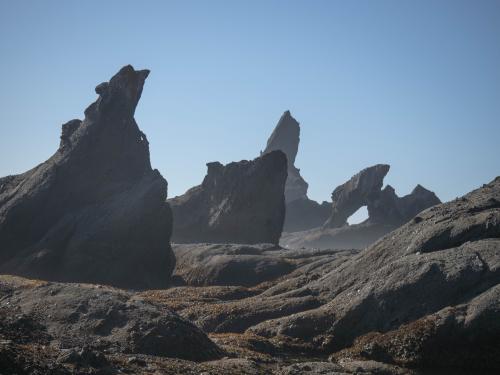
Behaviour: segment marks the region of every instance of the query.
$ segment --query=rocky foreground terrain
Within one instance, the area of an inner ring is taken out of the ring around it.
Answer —
[[[294,165],[300,126],[286,111],[259,158],[227,164],[209,163],[205,181],[184,195],[167,201],[167,182],[150,166],[148,141],[133,119],[148,71],[124,67],[111,80],[95,87],[99,98],[85,110],[85,120],[73,120],[63,126],[60,148],[50,159],[24,174],[0,178],[0,374],[410,374],[497,374],[500,370],[500,177],[454,201],[442,204],[434,194],[418,185],[408,196],[398,197],[390,186],[381,189],[389,166],[381,164],[363,170],[333,191],[328,219],[323,226],[285,236],[282,240],[293,239],[296,245],[286,249],[278,245],[287,209],[295,202],[301,202],[294,214],[308,219],[293,221],[297,226],[314,223],[327,207],[307,199],[307,185]],[[357,226],[346,225],[347,218],[362,205],[368,205],[369,220]],[[169,244],[173,226],[177,242],[195,242]],[[364,234],[373,231],[368,248]],[[327,244],[334,238],[339,241],[335,247]]]
[[[0,368],[16,373],[113,373],[260,374],[363,374],[460,373],[495,373],[500,367],[500,178],[454,201],[429,208],[364,251],[284,250],[271,245],[185,245],[173,246],[179,263],[173,277],[179,285],[168,289],[131,292],[98,285],[57,283],[3,276],[0,280],[0,309],[1,315]],[[239,273],[242,268],[253,277]]]

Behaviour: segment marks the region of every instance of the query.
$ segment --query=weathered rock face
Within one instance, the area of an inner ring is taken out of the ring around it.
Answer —
[[[346,248],[363,248],[373,243],[385,234],[397,228],[407,222],[418,213],[427,208],[440,203],[440,201],[435,194],[419,185],[409,194],[403,197],[398,197],[393,188],[389,185],[382,189],[384,176],[388,173],[390,165],[379,164],[363,170],[354,176],[350,180],[336,188],[332,194],[332,207],[328,218],[322,227],[293,233],[285,233],[281,239],[281,245],[290,248],[311,247],[339,249]],[[367,206],[369,218],[360,224],[348,225],[347,219],[363,206]]]
[[[300,127],[298,122],[292,116],[289,111],[285,111],[281,117],[273,132],[267,142],[264,154],[276,150],[281,150],[286,154],[288,162],[288,175],[285,188],[286,211],[284,227],[284,232],[291,232],[305,230],[320,226],[323,224],[330,214],[330,205],[324,201],[321,205],[307,197],[308,183],[301,177],[299,169],[294,166],[300,140]]]
[[[174,220],[172,241],[179,243],[195,243],[199,242],[222,243],[244,243],[248,244],[263,243],[277,244],[281,235],[285,213],[285,203],[284,192],[287,175],[287,160],[285,154],[280,151],[273,151],[251,161],[234,162],[224,166],[217,162],[207,164],[208,170],[202,184],[191,189],[181,196],[173,198],[168,201],[172,209]]]
[[[169,243],[172,222],[170,209],[166,203],[167,183],[157,170],[152,170],[150,165],[148,141],[135,122],[134,113],[149,70],[136,71],[130,66],[125,66],[111,80],[95,87],[100,97],[85,110],[85,120],[73,120],[62,126],[60,147],[51,158],[26,173],[0,179],[0,272],[11,273],[50,280],[92,282],[127,287],[142,288],[167,286],[175,261]]]

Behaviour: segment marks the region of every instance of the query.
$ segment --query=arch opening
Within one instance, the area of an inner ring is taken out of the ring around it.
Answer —
[[[361,223],[367,219],[368,219],[368,213],[367,206],[362,206],[346,220],[349,225],[357,224]]]

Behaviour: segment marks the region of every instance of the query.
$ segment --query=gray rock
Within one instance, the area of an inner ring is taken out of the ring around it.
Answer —
[[[336,188],[332,194],[332,206],[330,214],[323,226],[294,233],[285,233],[280,240],[280,245],[288,248],[315,247],[326,249],[364,248],[373,243],[384,235],[406,223],[418,213],[427,208],[440,203],[440,201],[435,194],[419,185],[409,194],[401,198],[396,195],[394,189],[388,184],[382,191],[383,179],[391,167],[382,163],[363,170],[354,176],[350,180]],[[362,206],[367,206],[369,218],[360,224],[349,225],[346,220]]]
[[[332,194],[332,209],[330,217],[325,223],[325,227],[335,228],[346,225],[347,219],[361,207],[369,204],[372,200],[377,198],[382,187],[384,178],[389,170],[390,166],[385,164],[377,164],[377,165],[364,169],[349,180],[335,189]]]
[[[217,243],[241,243],[245,244],[268,243],[277,244],[281,235],[285,214],[285,206],[284,191],[287,174],[287,159],[282,151],[274,151],[250,161],[243,161],[230,163],[225,166],[217,162],[207,164],[208,170],[202,184],[187,191],[184,195],[173,198],[168,201],[172,209],[174,220],[172,241],[178,243],[198,243],[202,242]]]
[[[288,164],[288,176],[285,188],[285,198],[287,203],[296,199],[307,198],[308,183],[300,176],[300,172],[295,166],[295,161],[298,149],[300,138],[300,128],[299,124],[291,115],[290,111],[285,111],[279,121],[268,140],[266,147],[262,154],[266,154],[273,151],[280,150],[284,152],[287,158]]]
[[[49,335],[48,345],[69,350],[58,358],[60,362],[100,367],[106,363],[102,352],[153,355],[163,357],[173,357],[199,361],[219,358],[222,352],[206,335],[192,324],[163,305],[138,298],[132,293],[98,285],[37,282],[6,276],[0,276],[0,311],[15,311],[28,317]],[[33,337],[30,342],[37,341],[37,337]]]
[[[157,170],[151,170],[148,142],[144,133],[140,131],[134,119],[135,108],[140,98],[148,70],[136,71],[130,66],[125,66],[111,80],[96,87],[99,98],[86,109],[84,121],[73,120],[63,125],[60,146],[56,153],[45,162],[23,174],[0,179],[0,272],[51,280],[101,283],[133,288],[168,287],[175,260],[169,244],[172,222],[170,209],[166,203],[167,183]]]
[[[298,122],[292,116],[289,111],[285,111],[279,121],[272,133],[262,154],[268,153],[275,150],[280,150],[284,152],[287,157],[288,163],[288,175],[285,187],[286,212],[283,230],[287,232],[301,231],[321,226],[329,216],[331,209],[330,205],[326,201],[321,205],[307,197],[308,183],[301,177],[299,169],[294,166],[300,140],[300,127]]]
[[[446,366],[462,365],[471,368],[498,367],[499,363],[489,361],[490,353],[497,353],[500,347],[499,334],[498,286],[500,282],[500,176],[489,184],[449,203],[437,205],[422,212],[407,224],[387,235],[364,251],[350,258],[319,278],[294,291],[295,294],[312,295],[324,302],[320,307],[292,315],[265,321],[250,328],[250,332],[267,337],[286,336],[314,343],[324,350],[334,351],[351,346],[357,338],[372,332],[387,332],[397,330],[407,324],[429,317],[439,326],[446,323],[452,326],[429,330],[430,341],[422,347],[433,349],[432,341],[440,346],[460,349],[459,353],[469,353],[467,363],[458,360],[459,355],[450,351],[440,351],[439,359],[429,361],[434,365],[441,363]],[[413,329],[416,342],[426,341],[427,333]],[[389,353],[398,350],[399,340],[395,339],[384,350]],[[418,357],[423,354],[418,348],[408,356]],[[418,366],[427,362],[415,360]],[[460,336],[459,344],[453,342]],[[455,331],[458,336],[448,334]],[[286,299],[287,291],[281,298]]]
[[[285,257],[276,251],[276,246],[270,244],[252,245],[218,244],[189,244],[181,245],[177,244],[173,246],[177,261],[174,275],[188,285],[196,286],[219,285],[231,285],[252,286],[267,281],[272,280],[289,273],[297,267],[293,259]]]

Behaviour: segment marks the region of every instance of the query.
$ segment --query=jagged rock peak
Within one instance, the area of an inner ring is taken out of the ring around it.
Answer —
[[[99,97],[85,111],[85,120],[72,120],[62,126],[60,146],[51,158],[24,174],[0,179],[0,272],[61,281],[94,282],[135,288],[168,286],[175,260],[169,243],[172,225],[171,213],[166,201],[167,183],[157,170],[152,170],[149,155],[149,146],[145,135],[134,120],[134,112],[141,95],[148,70],[135,70],[129,65],[124,67],[108,81],[95,87]]]
[[[300,139],[300,128],[299,123],[291,114],[289,110],[284,112],[270,137],[269,137],[264,153],[276,150],[280,150],[285,153],[289,162],[289,167],[294,165]]]
[[[140,70],[136,71],[131,65],[126,65],[116,74],[111,78],[109,82],[104,82],[96,86],[95,90],[99,97],[96,102],[89,106],[85,112],[86,116],[90,116],[94,114],[105,113],[108,111],[119,110],[116,114],[123,116],[133,116],[138,102],[141,96],[145,80],[149,76],[150,70]]]

